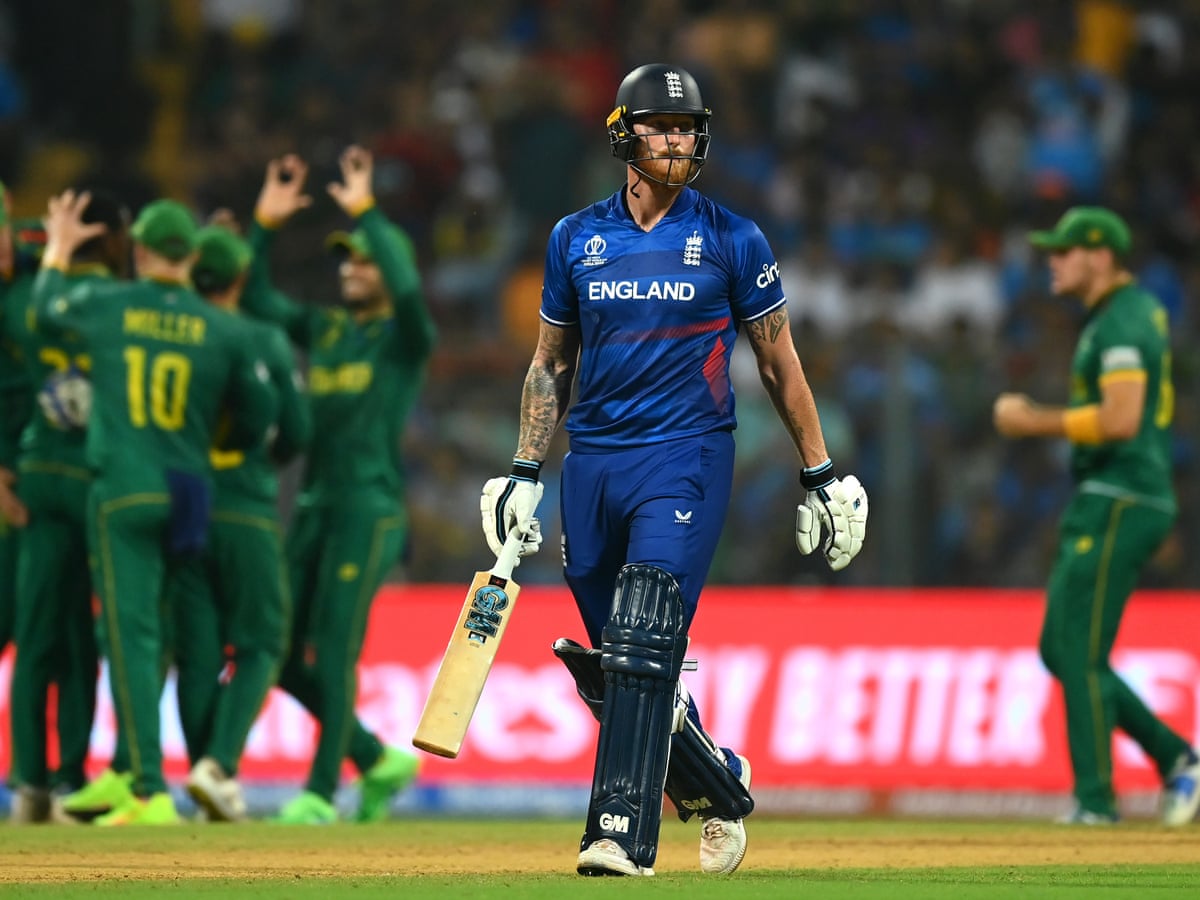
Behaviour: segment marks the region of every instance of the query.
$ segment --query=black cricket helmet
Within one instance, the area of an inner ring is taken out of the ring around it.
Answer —
[[[697,83],[691,74],[680,67],[657,63],[640,66],[628,73],[617,90],[615,107],[606,120],[612,155],[630,164],[645,177],[658,182],[675,186],[691,183],[698,175],[707,155],[710,141],[709,126],[711,110],[705,106]],[[648,156],[637,156],[641,136],[634,134],[633,123],[639,119],[654,114],[691,115],[695,121],[696,142],[690,158],[686,180],[678,182],[656,178],[646,173],[638,164],[653,158]]]

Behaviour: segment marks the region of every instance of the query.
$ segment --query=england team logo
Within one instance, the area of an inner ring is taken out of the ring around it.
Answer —
[[[693,235],[686,239],[683,257],[683,264],[691,266],[699,266],[701,263],[701,254],[703,238],[698,232],[693,232]]]

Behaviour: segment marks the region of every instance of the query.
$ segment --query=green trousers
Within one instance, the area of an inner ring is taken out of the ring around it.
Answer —
[[[16,585],[17,562],[20,531],[0,518],[0,656],[14,637],[17,592]]]
[[[165,543],[171,505],[167,493],[131,493],[100,478],[94,482],[89,498],[89,531],[94,584],[102,607],[97,628],[100,646],[108,661],[111,690],[120,737],[118,757],[127,749],[134,793],[141,797],[167,790],[162,768],[161,729],[159,705],[166,654],[163,634],[164,610]]]
[[[169,594],[175,635],[174,652],[181,723],[192,764],[205,755],[214,759],[231,775],[237,772],[247,737],[270,689],[276,682],[288,639],[291,600],[284,560],[282,532],[275,507],[251,502],[236,503],[219,495],[213,513],[206,554],[171,571]]]
[[[12,679],[10,704],[13,738],[14,775],[21,784],[38,787],[62,785],[74,790],[83,785],[95,706],[98,661],[88,561],[86,515],[90,473],[79,468],[31,460],[21,466],[20,491],[31,517],[19,544],[17,579],[16,641],[18,648]],[[51,683],[57,686],[57,725],[60,765],[52,778],[47,771],[47,703]]]
[[[288,537],[287,553],[294,605],[289,652],[280,677],[280,686],[298,700],[320,723],[320,737],[305,789],[331,800],[337,787],[343,758],[348,756],[361,772],[371,767],[383,753],[382,743],[362,726],[355,713],[357,694],[357,664],[364,640],[371,604],[390,568],[397,561],[407,535],[407,519],[397,501],[368,491],[345,495],[336,506],[299,506]]]
[[[1188,748],[1187,742],[1156,717],[1111,668],[1109,658],[1126,604],[1142,570],[1172,527],[1172,515],[1147,506],[1094,494],[1076,493],[1065,512],[1060,525],[1060,542],[1048,587],[1048,599],[1039,648],[1043,661],[1062,687],[1066,714],[1067,734],[1075,782],[1074,791],[1080,806],[1089,811],[1111,814],[1117,812],[1113,788],[1112,735],[1118,727],[1142,747],[1164,778]]]

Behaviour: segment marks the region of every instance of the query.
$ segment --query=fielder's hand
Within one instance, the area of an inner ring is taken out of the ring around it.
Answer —
[[[339,158],[339,164],[343,178],[343,182],[332,182],[327,185],[327,190],[330,195],[348,215],[355,218],[374,205],[374,200],[372,184],[373,158],[369,151],[359,145],[352,145],[345,149]]]
[[[47,212],[42,221],[46,232],[46,245],[43,251],[41,263],[44,267],[65,268],[69,265],[75,250],[88,240],[106,232],[108,227],[102,223],[85,223],[82,218],[91,200],[91,192],[84,191],[79,193],[69,189],[49,199]]]
[[[288,154],[268,163],[266,176],[255,205],[255,218],[265,228],[279,228],[299,210],[309,207],[312,203],[312,197],[304,193],[304,184],[308,171],[307,165],[302,158],[295,154]]]
[[[824,464],[814,470],[806,470],[802,480],[808,492],[804,503],[798,506],[796,516],[796,545],[802,554],[810,554],[819,546],[829,565],[835,572],[845,568],[861,550],[865,536],[868,507],[868,499],[864,488],[856,477],[850,476],[840,479],[833,477],[831,464]],[[829,477],[822,485],[816,486],[823,476]],[[826,534],[822,542],[822,530]]]
[[[499,554],[510,530],[517,529],[524,539],[518,556],[523,557],[535,553],[540,547],[542,539],[539,520],[533,515],[545,489],[541,483],[509,476],[490,479],[484,485],[480,501],[481,518],[484,533],[490,548],[495,554]]]

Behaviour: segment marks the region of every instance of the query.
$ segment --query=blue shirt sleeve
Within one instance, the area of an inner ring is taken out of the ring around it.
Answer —
[[[548,240],[545,264],[540,315],[546,321],[557,326],[570,326],[579,323],[579,304],[578,295],[571,274],[570,255],[570,229],[565,218],[557,223]]]

